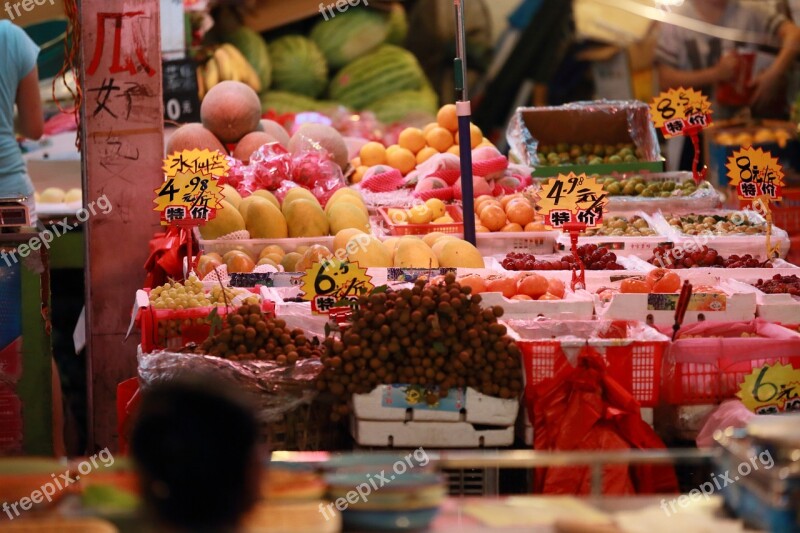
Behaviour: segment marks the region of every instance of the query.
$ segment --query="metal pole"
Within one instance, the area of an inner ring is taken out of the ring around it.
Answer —
[[[454,61],[455,88],[457,101],[456,105],[458,117],[461,170],[462,203],[463,211],[464,239],[476,246],[473,181],[470,125],[471,121],[471,105],[468,94],[466,43],[466,37],[463,0],[454,0],[456,23],[456,44],[457,56]]]

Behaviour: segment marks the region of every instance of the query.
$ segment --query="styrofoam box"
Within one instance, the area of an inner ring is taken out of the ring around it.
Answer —
[[[661,230],[651,216],[641,211],[627,213],[607,213],[603,218],[610,219],[619,215],[629,220],[636,216],[642,217],[657,234],[652,236],[579,236],[578,245],[593,244],[607,248],[618,256],[635,256],[649,259],[653,254],[653,250],[660,245],[671,245],[671,241],[667,233]],[[557,240],[557,249],[562,252],[568,253],[571,248],[570,234],[561,232]]]
[[[514,441],[514,425],[503,428],[478,430],[469,422],[453,422],[449,423],[431,422],[403,422],[360,420],[353,418],[351,422],[351,433],[356,442],[362,446],[403,447],[458,448],[504,447],[512,445]]]
[[[461,412],[406,408],[386,407],[382,405],[383,389],[390,385],[383,385],[366,394],[355,394],[352,399],[354,417],[361,421],[365,420],[405,422],[436,422],[478,424],[497,426],[513,426],[518,413],[519,403],[517,399],[502,399],[484,395],[471,388],[466,388],[465,401],[465,407]]]
[[[597,298],[597,315],[603,319],[624,320],[642,320],[645,316],[649,322],[651,316],[654,324],[673,324],[675,320],[675,311],[654,311],[648,310],[648,294],[625,294],[619,293],[614,295],[609,303],[604,304]],[[756,312],[756,295],[751,293],[728,293],[725,311],[699,311],[687,310],[684,319],[684,323],[693,323],[701,320],[701,314],[703,320],[719,322],[748,321],[754,319]]]
[[[703,284],[714,285],[731,280],[738,280],[748,282],[755,282],[759,279],[768,279],[777,274],[790,275],[800,273],[800,268],[782,259],[774,259],[772,268],[709,268],[705,267],[673,270],[683,280],[687,280],[694,284]],[[625,266],[629,266],[638,271],[648,272],[659,267],[636,257],[630,257]]]
[[[476,242],[478,250],[484,255],[490,255],[505,254],[511,252],[524,252],[534,254],[552,254],[556,248],[556,241],[560,233],[556,231],[541,231],[537,232],[508,232],[476,233]]]
[[[585,320],[591,319],[594,314],[594,300],[590,292],[580,290],[575,292],[567,291],[563,300],[532,301],[522,300],[509,300],[500,293],[481,293],[483,306],[499,306],[504,308],[504,319],[524,319],[541,316],[553,319]]]
[[[757,303],[757,316],[767,321],[791,325],[795,325],[800,324],[800,299],[789,294],[768,294],[763,292],[752,285],[736,280],[728,280],[728,285],[742,292],[751,292],[756,295]]]
[[[592,292],[602,287],[606,287],[627,278],[644,276],[653,267],[644,261],[631,257],[619,257],[617,262],[625,268],[625,270],[585,270],[586,289]],[[534,271],[547,278],[555,278],[565,282],[569,288],[572,278],[572,271],[567,270]],[[501,273],[509,275],[518,275],[521,271],[512,271],[504,269],[497,257],[486,258],[486,264],[497,273]],[[561,258],[564,254],[536,257],[542,260],[550,260]]]

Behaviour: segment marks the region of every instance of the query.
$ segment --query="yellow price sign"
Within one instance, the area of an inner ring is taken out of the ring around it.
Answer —
[[[796,369],[789,365],[784,365],[779,362],[772,365],[766,365],[753,371],[750,375],[746,376],[737,395],[748,409],[758,414],[774,414],[783,412],[800,411],[800,369]]]
[[[557,178],[551,179],[543,185],[539,195],[537,208],[544,217],[546,226],[559,229],[568,223],[582,223],[589,227],[597,226],[602,223],[604,206],[608,203],[608,195],[603,189],[603,185],[594,177],[588,177],[584,174],[577,175],[571,173],[567,175],[560,174]]]
[[[754,200],[759,197],[764,196],[772,200],[780,200],[782,196],[782,189],[784,185],[784,173],[778,159],[769,152],[759,148],[748,147],[733,152],[726,165],[728,176],[730,180],[730,184],[736,188],[739,198],[746,200]]]
[[[682,87],[663,92],[654,98],[650,106],[651,117],[656,127],[661,129],[666,137],[684,135],[686,131],[694,129],[707,127],[711,122],[711,104],[706,96],[691,88],[686,89]]]
[[[350,300],[353,304],[357,303],[359,296],[368,294],[375,288],[366,269],[361,267],[356,263],[351,263],[335,258],[330,258],[314,264],[306,272],[301,279],[302,299],[311,302],[313,314],[329,314],[332,308],[344,300]]]
[[[216,216],[216,210],[222,207],[221,201],[225,199],[218,179],[227,175],[229,165],[225,156],[216,151],[202,150],[187,150],[170,155],[164,160],[165,182],[155,190],[154,210],[161,213],[161,225],[202,225]]]

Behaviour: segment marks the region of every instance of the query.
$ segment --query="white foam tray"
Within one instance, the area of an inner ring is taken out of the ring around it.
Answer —
[[[351,422],[351,433],[356,442],[361,446],[390,447],[400,448],[411,447],[448,448],[469,448],[502,447],[513,445],[514,440],[514,426],[485,430],[478,430],[472,424],[465,422],[442,423],[438,422],[397,422],[360,420],[353,418]]]

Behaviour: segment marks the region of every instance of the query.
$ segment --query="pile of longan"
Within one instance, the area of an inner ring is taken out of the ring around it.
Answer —
[[[324,349],[321,344],[309,340],[301,329],[289,329],[284,320],[265,316],[259,305],[243,305],[237,311],[222,318],[223,326],[221,330],[205,341],[197,348],[196,353],[221,357],[236,361],[262,360],[275,362],[281,365],[294,365],[297,361],[314,357],[319,357]]]
[[[424,280],[418,280],[412,288],[361,296],[352,316],[351,324],[344,329],[340,338],[328,337],[325,342],[326,349],[321,358],[324,368],[318,384],[319,390],[334,395],[338,402],[332,414],[335,421],[349,414],[348,400],[352,394],[368,393],[381,384],[409,384],[423,386],[428,390],[426,401],[433,405],[453,387],[471,387],[484,394],[507,399],[518,397],[523,389],[520,349],[507,333],[507,327],[497,322],[504,312],[501,307],[481,308],[481,295],[471,295],[471,288],[458,285],[452,272],[439,284],[429,284]]]

